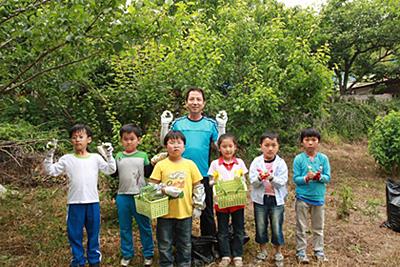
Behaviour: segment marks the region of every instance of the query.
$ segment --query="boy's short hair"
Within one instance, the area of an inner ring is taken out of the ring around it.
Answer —
[[[89,126],[88,126],[84,124],[76,124],[70,128],[69,133],[69,137],[72,138],[72,135],[76,132],[85,131],[88,137],[92,137],[92,131]]]
[[[303,142],[304,138],[309,137],[316,137],[320,142],[321,137],[319,131],[317,129],[313,128],[305,128],[307,129],[303,129],[300,134],[300,142]]]
[[[204,103],[206,101],[204,91],[202,88],[196,87],[191,87],[189,88],[188,89],[185,96],[185,101],[188,101],[189,96],[190,92],[195,91],[200,92],[202,95]]]
[[[178,131],[172,130],[168,132],[164,138],[164,146],[166,146],[169,140],[174,139],[181,139],[185,145],[186,143],[186,139],[182,132],[180,131]]]
[[[259,144],[261,145],[265,139],[272,139],[270,140],[276,139],[279,145],[279,134],[275,132],[269,131],[268,130],[264,132],[261,136],[259,140]]]
[[[130,123],[131,124],[126,124],[122,126],[119,132],[120,136],[121,137],[122,137],[124,133],[133,133],[135,134],[137,138],[141,138],[143,134],[141,128],[135,125]]]

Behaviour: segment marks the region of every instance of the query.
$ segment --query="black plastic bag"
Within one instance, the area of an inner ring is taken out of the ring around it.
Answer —
[[[387,227],[397,232],[400,232],[400,182],[394,182],[393,180],[389,179],[388,179],[386,183],[386,192],[387,214],[387,221],[383,223],[383,226]]]
[[[199,236],[201,237],[192,236],[192,266],[195,267],[204,266],[205,264],[209,264],[211,263],[216,259],[217,255],[216,250],[218,241],[217,241],[216,237],[210,236]]]

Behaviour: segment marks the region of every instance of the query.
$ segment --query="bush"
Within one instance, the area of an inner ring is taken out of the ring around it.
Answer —
[[[370,154],[373,156],[376,161],[383,169],[387,173],[395,177],[400,177],[399,171],[400,171],[400,111],[391,111],[389,114],[383,117],[378,117],[373,125],[369,130],[369,135],[368,133],[369,141],[368,146]]]

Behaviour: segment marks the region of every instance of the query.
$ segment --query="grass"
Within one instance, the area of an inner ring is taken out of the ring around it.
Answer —
[[[385,196],[385,178],[379,176],[373,161],[368,155],[365,143],[353,144],[345,144],[341,143],[324,145],[320,149],[329,156],[332,168],[332,181],[328,186],[328,190],[326,198],[325,248],[329,261],[325,266],[398,266],[400,259],[400,234],[378,226],[386,219]],[[0,266],[8,267],[15,266],[67,266],[70,259],[70,252],[66,234],[66,186],[54,186],[18,189],[18,193],[8,194],[4,199],[0,199]],[[119,266],[119,232],[116,207],[114,202],[107,193],[107,187],[103,181],[101,185],[101,205],[102,227],[101,232],[102,266]],[[289,194],[285,208],[285,217],[284,232],[286,243],[283,250],[286,266],[298,266],[295,260],[295,242],[294,185],[290,180],[289,185]],[[252,212],[252,205],[248,204],[246,208],[246,231],[251,239],[244,248],[244,261],[250,266],[259,246],[254,242],[254,220]],[[342,198],[349,201],[346,207],[349,214],[346,220],[337,219],[337,212],[340,207],[340,190],[345,187],[350,188],[354,198],[350,202],[345,193]],[[131,266],[140,266],[142,261],[139,246],[140,242],[135,230],[135,238],[136,250],[138,255]],[[198,222],[194,222],[194,232],[198,234]],[[273,261],[268,261],[262,266],[273,266]],[[290,168],[292,158],[285,158]],[[312,249],[309,245],[308,253],[312,256]],[[317,266],[316,262],[311,262],[310,266]]]

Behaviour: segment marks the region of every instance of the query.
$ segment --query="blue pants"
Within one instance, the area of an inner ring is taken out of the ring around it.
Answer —
[[[260,244],[264,244],[268,242],[268,226],[270,222],[271,228],[271,243],[275,245],[283,245],[284,243],[283,231],[284,209],[284,205],[277,206],[276,202],[276,198],[273,196],[264,195],[264,205],[254,203],[254,214],[256,226],[256,237],[255,241]]]
[[[97,203],[81,204],[69,204],[67,208],[67,232],[73,258],[72,257],[71,266],[84,266],[86,262],[83,245],[83,228],[85,227],[87,234],[87,259],[90,264],[95,264],[101,262],[101,254],[99,246],[100,220],[100,206],[98,202]]]
[[[157,218],[157,235],[159,254],[159,266],[164,267],[173,267],[175,262],[173,254],[173,245],[175,245],[176,251],[176,265],[179,267],[191,267],[191,249],[192,217],[182,219],[173,219]]]
[[[153,257],[154,253],[154,245],[152,235],[152,231],[151,222],[149,218],[138,213],[137,214],[134,197],[131,195],[117,195],[116,200],[120,230],[120,245],[122,257],[126,259],[131,259],[134,255],[134,251],[132,229],[132,218],[134,217],[138,226],[139,230],[142,247],[142,253],[145,258]]]
[[[217,211],[218,231],[218,243],[221,257],[242,257],[243,253],[244,228],[244,209],[240,209],[232,213],[225,213]],[[233,235],[233,239],[230,243],[229,224],[229,219],[230,215],[232,217]]]

